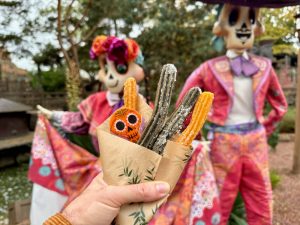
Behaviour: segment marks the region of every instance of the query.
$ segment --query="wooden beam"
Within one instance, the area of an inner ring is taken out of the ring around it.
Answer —
[[[296,174],[299,174],[300,172],[300,48],[298,51],[298,61],[297,66],[298,64],[297,72],[296,97],[296,109],[295,134],[295,138],[294,157],[293,168],[292,172]]]
[[[33,137],[33,132],[28,132],[28,133],[14,137],[7,138],[2,140],[0,140],[0,151],[9,149],[14,147],[18,147],[24,145],[26,145],[32,143]]]

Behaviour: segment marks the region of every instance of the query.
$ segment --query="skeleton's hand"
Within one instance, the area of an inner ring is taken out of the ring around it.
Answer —
[[[49,119],[51,119],[52,115],[53,115],[53,111],[47,109],[39,105],[37,105],[38,113],[40,113],[45,116]]]

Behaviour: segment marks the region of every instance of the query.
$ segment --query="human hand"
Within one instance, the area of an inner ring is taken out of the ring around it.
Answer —
[[[117,215],[122,205],[125,204],[135,202],[149,202],[158,200],[168,195],[170,188],[169,184],[164,182],[157,182],[159,181],[123,186],[111,186],[105,183],[100,173],[92,182],[83,193],[82,193],[62,211],[62,215],[73,225],[110,225],[113,220]]]
[[[45,116],[49,119],[51,119],[51,118],[53,114],[53,112],[52,111],[45,108],[39,105],[37,105],[38,112]]]

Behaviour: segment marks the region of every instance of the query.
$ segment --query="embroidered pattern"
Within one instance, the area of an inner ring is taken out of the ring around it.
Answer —
[[[214,175],[213,170],[209,157],[208,153],[207,148],[204,147],[202,151],[198,154],[197,159],[197,163],[198,165],[195,172],[195,176],[196,180],[193,192],[191,211],[190,218],[190,224],[197,218],[202,218],[204,214],[204,209],[212,209],[214,205],[214,201],[218,195],[218,191]]]
[[[225,61],[220,61],[215,64],[216,70],[221,73],[223,73],[229,71],[230,71],[230,65],[228,61],[229,60],[223,60]]]
[[[206,172],[202,175],[202,179],[197,182],[194,188],[194,192],[193,199],[192,197],[193,202],[191,210],[191,216],[192,222],[194,217],[199,217],[200,219],[203,215],[204,209],[207,208],[211,209],[213,207],[213,203],[214,199],[217,195],[217,189],[215,183],[214,175],[210,172]]]
[[[41,159],[43,165],[50,165],[53,170],[57,170],[57,164],[55,158],[53,154],[53,150],[51,149],[51,145],[46,132],[44,121],[39,119],[37,123],[36,131],[34,137],[32,147],[32,153],[33,159]]]

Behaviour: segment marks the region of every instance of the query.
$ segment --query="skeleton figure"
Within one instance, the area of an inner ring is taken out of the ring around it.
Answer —
[[[225,4],[220,14],[218,21],[214,24],[213,31],[215,35],[224,37],[227,49],[233,49],[238,52],[241,53],[245,51],[245,49],[252,49],[255,37],[263,33],[264,29],[260,22],[258,21],[259,15],[259,9],[257,8],[242,7],[226,4]]]
[[[287,109],[287,103],[270,60],[266,58],[251,54],[246,51],[252,48],[255,37],[263,32],[264,28],[259,21],[259,9],[225,4],[219,12],[218,19],[213,28],[213,33],[220,38],[224,38],[227,50],[226,55],[209,60],[205,62],[193,72],[187,80],[178,100],[180,102],[187,91],[191,88],[196,86],[215,94],[213,106],[208,119],[211,123],[209,135],[211,139],[211,158],[220,195],[221,217],[217,224],[226,225],[235,199],[238,192],[242,194],[245,204],[248,225],[272,225],[272,195],[269,177],[268,160],[268,147],[266,135],[270,135],[274,131],[276,123],[280,121]],[[264,105],[267,100],[273,108],[266,118],[263,113]],[[192,203],[191,214],[197,215],[199,207],[196,203]],[[197,221],[197,216],[191,217],[191,221]]]
[[[90,134],[94,149],[99,151],[96,135],[96,127],[101,124],[115,111],[123,105],[122,96],[122,92],[124,83],[127,78],[132,77],[138,82],[143,80],[144,76],[144,72],[142,67],[143,59],[139,46],[133,39],[120,39],[116,37],[100,35],[94,39],[90,52],[90,58],[98,62],[100,68],[97,77],[105,86],[107,90],[92,94],[78,105],[78,112],[52,111],[37,105],[38,110],[43,116],[39,118],[33,142],[32,155],[32,162],[29,172],[29,179],[34,183],[32,204],[31,211],[31,225],[42,224],[45,219],[57,212],[60,211],[67,198],[71,198],[78,192],[83,189],[100,170],[97,162],[98,158],[79,146],[68,141],[65,137],[60,135],[57,130],[63,131],[60,133]],[[132,129],[133,118],[130,114],[128,117],[127,129]],[[44,170],[47,171],[47,176],[41,174]],[[136,123],[140,123],[140,118],[138,118]],[[130,136],[135,136],[131,131]]]

